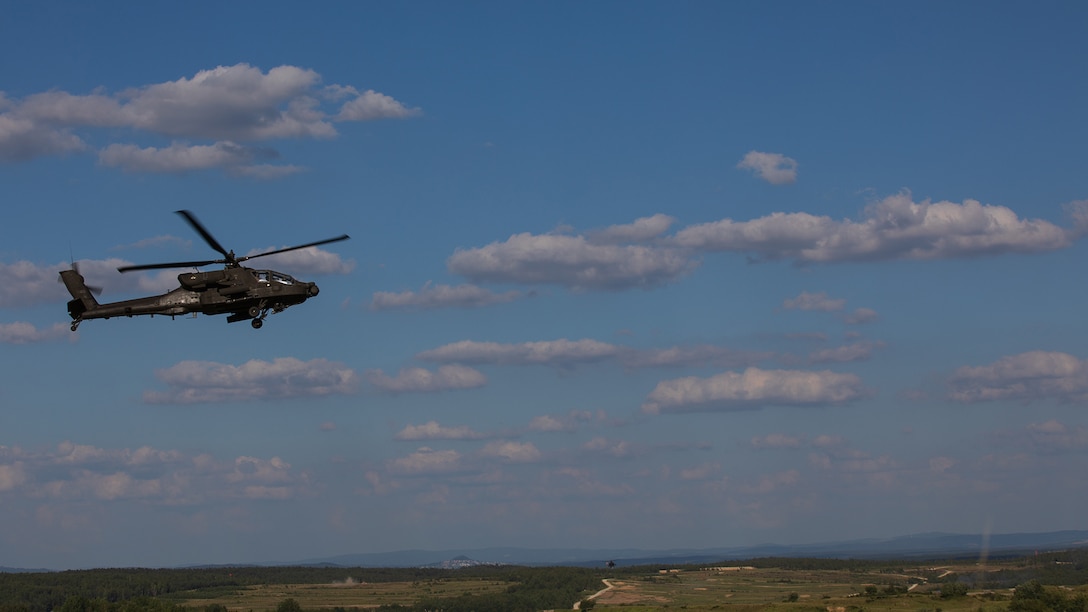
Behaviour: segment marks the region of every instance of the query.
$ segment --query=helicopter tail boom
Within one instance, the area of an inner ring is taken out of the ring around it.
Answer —
[[[73,269],[69,270],[62,270],[60,273],[61,279],[74,299],[68,303],[68,309],[71,316],[74,320],[78,320],[84,312],[98,308],[99,304],[95,298],[91,290],[86,286],[83,276],[77,271]]]

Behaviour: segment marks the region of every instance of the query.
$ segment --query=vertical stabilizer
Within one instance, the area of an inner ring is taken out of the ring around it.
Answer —
[[[69,314],[73,320],[79,320],[84,312],[97,308],[99,305],[93,295],[92,291],[86,286],[84,279],[75,268],[68,270],[62,270],[60,273],[61,279],[74,299],[68,302],[68,306]]]

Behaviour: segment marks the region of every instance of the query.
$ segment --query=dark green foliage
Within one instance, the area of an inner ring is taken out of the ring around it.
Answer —
[[[942,599],[948,599],[966,596],[968,592],[968,585],[957,581],[948,581],[946,582],[942,582],[940,586],[939,597]]]
[[[293,598],[287,598],[280,602],[276,608],[276,612],[302,612],[302,609],[299,603]]]
[[[447,612],[487,612],[491,611],[530,612],[543,609],[568,609],[572,602],[580,600],[586,592],[598,590],[603,573],[598,570],[564,567],[543,568],[509,568],[508,572],[502,574],[503,579],[511,580],[512,584],[504,593],[477,595],[464,595],[454,598],[432,598],[419,602],[412,610],[441,610]]]
[[[1088,597],[1082,594],[1070,597],[1056,589],[1044,587],[1040,582],[1034,580],[1021,585],[1016,588],[1008,609],[1012,612],[1088,612]]]
[[[176,612],[183,610],[173,602],[223,596],[249,586],[272,584],[322,584],[343,580],[347,577],[366,582],[423,582],[456,576],[459,580],[476,578],[510,582],[510,587],[503,593],[465,596],[447,599],[431,599],[411,607],[386,606],[386,610],[440,609],[445,610],[534,610],[570,607],[571,603],[600,588],[600,579],[606,575],[602,570],[561,567],[479,566],[455,570],[418,568],[243,567],[176,569],[110,569],[39,573],[0,573],[0,612],[133,612],[145,610],[153,612]],[[194,609],[209,612],[226,612],[221,605]],[[279,612],[299,612],[297,607]]]

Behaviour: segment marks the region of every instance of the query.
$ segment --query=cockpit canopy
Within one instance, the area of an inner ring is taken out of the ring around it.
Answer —
[[[298,282],[292,277],[286,274],[280,272],[269,270],[255,270],[254,273],[258,281],[264,283],[278,283],[286,285],[292,285]]]

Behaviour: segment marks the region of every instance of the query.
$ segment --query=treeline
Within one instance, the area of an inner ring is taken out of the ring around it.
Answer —
[[[569,609],[573,603],[602,588],[601,579],[607,575],[604,571],[584,568],[558,567],[516,568],[502,574],[502,579],[513,582],[504,592],[474,595],[463,595],[451,598],[426,598],[409,607],[401,606],[388,606],[380,609],[390,611],[421,612],[439,610],[446,612],[530,612],[551,609]]]
[[[580,599],[583,591],[598,588],[604,571],[581,568],[554,567],[532,568],[517,566],[475,566],[461,569],[405,568],[282,567],[226,567],[183,569],[101,569],[43,573],[0,573],[0,612],[129,612],[139,610],[170,612],[186,610],[175,603],[198,592],[204,596],[217,592],[225,595],[248,586],[276,584],[323,584],[350,579],[360,582],[419,582],[448,579],[484,579],[511,583],[504,593],[441,599],[429,598],[416,606],[398,609],[487,610],[534,610],[569,606]]]

